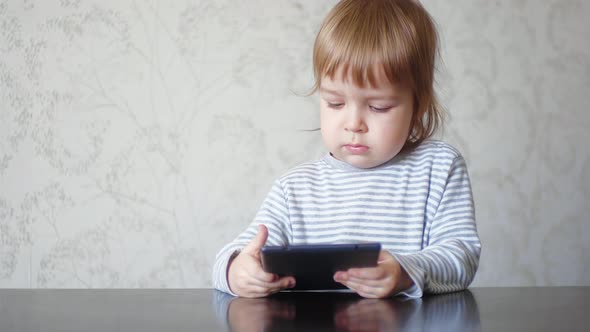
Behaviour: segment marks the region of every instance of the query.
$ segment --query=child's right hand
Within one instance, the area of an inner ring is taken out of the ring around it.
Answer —
[[[262,268],[260,252],[266,241],[268,236],[268,229],[263,225],[259,225],[257,234],[252,240],[230,263],[228,274],[228,281],[230,289],[236,294],[243,297],[263,297],[277,292],[283,289],[295,287],[295,279],[289,276],[280,278],[275,274],[265,272]]]

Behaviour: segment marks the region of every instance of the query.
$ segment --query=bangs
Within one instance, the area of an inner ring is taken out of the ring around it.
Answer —
[[[380,1],[357,2],[361,6],[347,5],[341,3],[335,7],[336,14],[328,17],[316,40],[313,55],[314,60],[315,90],[321,83],[321,78],[326,76],[332,79],[337,75],[342,74],[342,79],[347,81],[350,77],[354,84],[360,87],[376,86],[376,73],[382,69],[390,83],[408,84],[413,88],[412,70],[413,54],[407,45],[411,45],[413,36],[403,32],[410,32],[402,20],[391,20],[391,15],[375,4]],[[396,10],[391,5],[389,10]]]

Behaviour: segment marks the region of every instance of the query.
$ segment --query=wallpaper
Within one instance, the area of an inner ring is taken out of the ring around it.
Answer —
[[[53,0],[0,0],[0,287],[41,288],[211,287],[211,269],[216,252],[248,225],[274,179],[296,165],[326,153],[317,129],[319,124],[317,95],[307,96],[313,84],[310,51],[321,20],[336,1],[257,0],[129,1]],[[437,91],[447,112],[446,127],[438,136],[457,147],[467,159],[475,197],[477,222],[484,249],[474,286],[590,285],[590,148],[590,114],[587,108],[590,85],[589,1],[579,0],[459,0],[450,2],[422,1],[437,22],[441,39],[441,58],[437,73]]]

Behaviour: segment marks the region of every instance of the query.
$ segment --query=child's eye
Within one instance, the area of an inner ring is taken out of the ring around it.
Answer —
[[[342,103],[332,103],[328,102],[327,104],[329,108],[338,109],[343,107],[345,105]]]
[[[393,107],[387,106],[389,107],[382,107],[370,106],[371,110],[378,113],[383,113],[388,111]]]

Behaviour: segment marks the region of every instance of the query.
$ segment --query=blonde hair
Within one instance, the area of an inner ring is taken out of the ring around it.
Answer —
[[[313,62],[315,81],[313,92],[317,91],[321,84],[321,79],[326,76],[332,79],[339,69],[351,75],[354,84],[363,87],[367,84],[375,85],[375,67],[381,65],[387,78],[391,83],[405,84],[412,89],[414,96],[414,108],[410,131],[404,149],[415,147],[424,140],[432,136],[443,122],[443,113],[438,103],[434,89],[435,60],[438,54],[438,36],[433,19],[417,0],[343,0],[333,8],[325,19],[315,40],[313,52]]]

